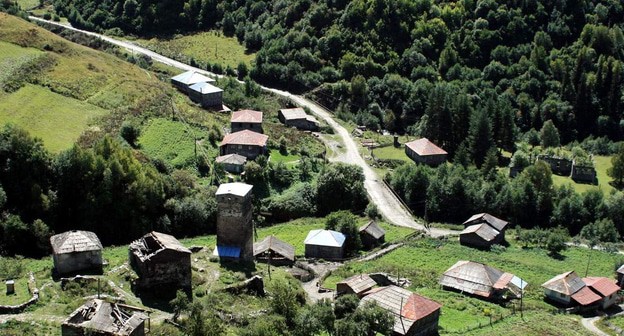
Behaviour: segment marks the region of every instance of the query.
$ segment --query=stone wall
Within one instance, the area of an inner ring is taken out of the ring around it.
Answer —
[[[29,300],[21,304],[17,305],[0,305],[0,314],[16,314],[20,313],[24,310],[29,306],[37,302],[39,298],[39,291],[36,287],[36,284],[34,276],[31,271],[29,275],[28,289],[32,296]]]

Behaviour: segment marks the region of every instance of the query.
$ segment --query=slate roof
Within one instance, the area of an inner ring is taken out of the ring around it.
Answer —
[[[190,90],[203,94],[222,92],[223,92],[223,90],[217,87],[205,82],[201,82],[194,84],[189,87]]]
[[[376,286],[376,282],[367,274],[358,274],[360,275],[355,275],[337,283],[346,285],[354,291],[357,294],[364,292],[371,289],[372,287]]]
[[[556,276],[541,285],[543,287],[552,291],[564,294],[570,296],[582,289],[585,285],[582,279],[573,271],[568,271],[570,272],[563,273]]]
[[[440,309],[442,305],[434,301],[405,289],[395,286],[389,286],[373,289],[366,293],[360,304],[364,304],[371,301],[376,302],[380,307],[389,311],[394,317],[394,323],[393,330],[396,334],[405,335],[416,321],[421,319],[434,313]]]
[[[150,259],[152,257],[165,250],[171,250],[183,253],[191,254],[190,250],[182,245],[174,236],[154,231],[152,231],[130,244],[130,250],[138,257],[142,260]]]
[[[500,233],[500,232],[494,229],[488,225],[484,223],[484,224],[471,225],[464,229],[459,236],[473,233],[477,235],[481,238],[486,241],[491,241],[495,239]]]
[[[493,228],[499,231],[501,231],[510,223],[491,215],[487,213],[479,213],[481,214],[476,214],[472,216],[462,224],[467,225],[471,225],[483,223],[486,223]]]
[[[198,73],[194,71],[188,71],[183,73],[182,73],[171,78],[172,81],[175,81],[189,86],[197,83],[204,82],[208,83],[210,82],[214,82],[216,81],[202,74]]]
[[[309,245],[327,246],[334,247],[342,247],[346,238],[345,235],[339,232],[328,230],[316,229],[318,230],[311,230],[304,241],[304,244]]]
[[[252,190],[253,186],[245,183],[239,182],[235,182],[231,183],[224,183],[219,186],[216,192],[216,196],[229,194],[237,196],[244,197]]]
[[[259,242],[254,244],[253,249],[254,257],[264,253],[268,251],[272,251],[276,253],[289,260],[294,261],[295,257],[295,248],[291,245],[271,235]]]
[[[620,287],[616,285],[614,281],[608,278],[604,277],[586,277],[582,279],[585,284],[591,289],[595,292],[604,297],[609,296],[619,291]]]
[[[138,309],[126,305],[111,303],[98,299],[91,299],[72,313],[62,324],[84,329],[112,335],[121,336],[131,335],[148,317]]]
[[[240,145],[248,145],[259,146],[263,147],[267,145],[268,136],[260,133],[254,132],[250,130],[243,130],[237,132],[231,133],[226,135],[222,141],[220,146],[231,144]]]
[[[503,289],[508,288],[507,285],[516,277],[512,274],[506,273],[498,269],[484,264],[471,261],[459,261],[449,268],[442,276],[439,281],[440,285],[456,289],[460,291],[488,298],[490,297],[495,289]]]
[[[372,236],[373,238],[378,239],[385,235],[385,230],[378,225],[375,221],[369,221],[368,223],[364,225],[359,228],[359,232],[365,232]]]
[[[262,123],[263,119],[263,112],[252,110],[240,110],[232,113],[231,122],[248,123]]]
[[[225,164],[243,165],[246,163],[247,159],[246,157],[238,154],[232,153],[234,154],[229,154],[221,156],[216,157],[215,161],[218,163]]]
[[[423,138],[406,143],[405,146],[409,148],[413,151],[420,156],[437,155],[443,155],[448,154],[447,152],[430,141],[426,138]]]
[[[54,254],[61,254],[78,252],[95,251],[102,249],[102,244],[95,233],[88,231],[73,230],[52,236],[50,240]]]

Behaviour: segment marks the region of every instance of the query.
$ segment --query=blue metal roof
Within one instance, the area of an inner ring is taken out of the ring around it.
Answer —
[[[241,250],[239,247],[229,246],[221,246],[217,245],[213,253],[213,255],[217,256],[221,258],[240,258],[240,254]]]

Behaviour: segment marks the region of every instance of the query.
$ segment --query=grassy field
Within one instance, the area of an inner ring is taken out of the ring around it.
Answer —
[[[94,105],[57,94],[44,87],[27,84],[16,92],[9,94],[0,94],[0,124],[13,123],[28,130],[33,136],[41,138],[48,149],[53,152],[57,152],[70,148],[84,130],[98,117],[105,115],[107,111]]]
[[[177,35],[171,38],[155,38],[148,40],[137,40],[136,42],[158,52],[164,53],[168,55],[184,55],[190,57],[202,63],[220,64],[224,67],[229,66],[235,69],[241,61],[249,65],[255,59],[255,54],[247,52],[244,46],[239,43],[236,38],[224,36],[221,32],[215,31],[208,31],[186,36]]]
[[[405,153],[404,147],[397,148],[393,146],[382,147],[373,149],[373,155],[378,159],[388,159],[399,160],[407,162],[411,161]]]
[[[17,305],[23,303],[27,301],[31,298],[31,294],[29,293],[28,286],[28,277],[23,277],[15,279],[15,294],[7,295],[4,289],[0,294],[0,305]]]
[[[40,2],[39,0],[16,0],[21,9],[26,10],[39,6]]]
[[[617,335],[615,331],[608,326],[607,323],[614,327],[616,327],[624,330],[624,316],[620,315],[621,316],[616,316],[606,319],[607,318],[602,319],[598,322],[596,324],[601,330],[610,335]]]
[[[4,82],[17,72],[20,68],[24,66],[30,61],[43,54],[43,52],[33,48],[27,48],[19,46],[15,44],[0,41],[0,87],[2,87]]]

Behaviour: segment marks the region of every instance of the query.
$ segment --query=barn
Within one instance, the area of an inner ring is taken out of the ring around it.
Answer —
[[[82,271],[94,271],[101,272],[102,268],[102,244],[95,233],[88,231],[82,231],[74,230],[52,236],[50,240],[53,251],[53,260],[56,273],[61,275],[74,273]]]
[[[405,151],[406,155],[416,163],[426,164],[432,166],[436,166],[441,164],[447,160],[448,153],[444,150],[426,138],[422,138],[417,140],[412,141],[405,144]]]
[[[339,282],[336,285],[336,295],[342,295],[353,294],[361,297],[368,291],[378,284],[367,274],[358,274],[360,275],[355,275]]]
[[[295,248],[291,245],[272,235],[253,245],[253,254],[257,261],[269,263],[273,265],[292,265],[295,260]]]
[[[439,281],[440,285],[444,288],[466,293],[490,300],[496,300],[508,298],[518,298],[522,296],[524,289],[528,283],[513,274],[504,272],[498,269],[485,264],[471,261],[458,261],[443,274]]]
[[[305,258],[314,258],[330,260],[339,260],[343,258],[344,251],[343,246],[346,239],[345,235],[339,232],[328,230],[316,229],[318,230],[311,230],[308,234],[304,242],[305,246]]]
[[[365,249],[371,249],[377,246],[382,245],[385,241],[385,230],[378,225],[375,221],[370,221],[364,225],[359,228],[359,233],[361,241]]]

